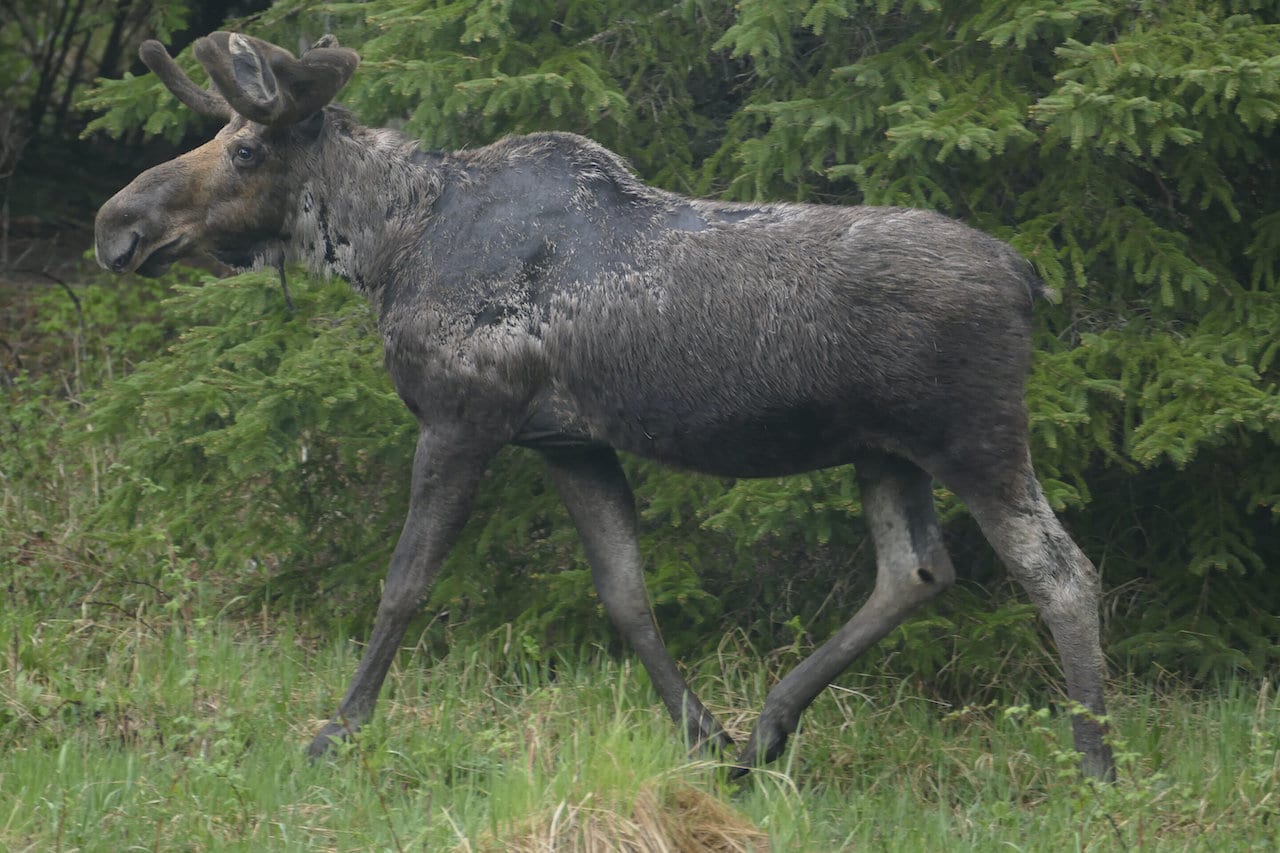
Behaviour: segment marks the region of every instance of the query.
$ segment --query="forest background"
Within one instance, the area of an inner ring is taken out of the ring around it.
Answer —
[[[1264,678],[1280,663],[1280,586],[1268,574],[1280,561],[1280,174],[1280,4],[1271,1],[789,0],[610,2],[484,0],[185,4],[144,0],[0,0],[0,564],[7,590],[8,677],[27,672],[48,712],[86,699],[42,667],[37,635],[59,619],[236,619],[288,613],[318,631],[363,637],[405,508],[414,426],[385,378],[371,312],[345,285],[290,273],[291,311],[274,275],[182,267],[160,281],[106,278],[85,261],[95,207],[138,172],[213,133],[135,61],[138,42],[155,36],[177,51],[223,24],[293,47],[331,31],[364,58],[340,100],[369,125],[393,124],[432,147],[478,147],[509,133],[554,129],[583,133],[624,155],[647,182],[699,196],[930,207],[1011,242],[1057,294],[1036,311],[1036,361],[1028,390],[1035,463],[1049,497],[1102,575],[1104,644],[1116,674],[1207,688],[1237,676]],[[626,461],[640,501],[649,588],[668,643],[684,659],[714,654],[730,633],[764,656],[821,642],[869,592],[873,562],[853,478],[842,468],[779,480],[726,481]],[[532,453],[503,454],[488,475],[478,510],[422,613],[421,641],[438,654],[470,639],[504,635],[535,660],[573,649],[617,649],[570,526]],[[858,669],[911,679],[939,702],[957,706],[1050,691],[1059,678],[1036,617],[953,497],[939,490],[948,544],[961,575],[957,590],[888,637]],[[178,61],[203,80],[187,52]]]

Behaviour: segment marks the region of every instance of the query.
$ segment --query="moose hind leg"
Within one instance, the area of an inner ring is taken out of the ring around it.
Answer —
[[[1082,754],[1081,769],[1091,777],[1111,781],[1116,777],[1112,751],[1105,741],[1106,727],[1097,720],[1105,715],[1103,688],[1105,665],[1100,643],[1099,608],[1099,578],[1093,565],[1067,533],[1049,505],[1034,474],[1028,456],[999,486],[976,485],[960,480],[954,486],[1011,574],[1022,584],[1051,631],[1061,659],[1069,698],[1085,708],[1089,714],[1072,716],[1075,747]]]
[[[605,447],[544,451],[551,475],[582,539],[596,590],[612,622],[639,656],[656,689],[677,725],[683,726],[689,747],[718,752],[732,745],[732,741],[715,718],[690,689],[660,637],[644,583],[637,534],[633,496],[614,451]]]
[[[770,691],[759,719],[732,775],[742,776],[754,766],[774,760],[784,749],[787,737],[796,729],[802,711],[860,654],[876,643],[921,605],[951,586],[956,575],[944,547],[934,508],[931,477],[917,466],[897,457],[877,455],[859,459],[856,463],[864,511],[876,549],[877,571],[875,586],[867,601],[833,637],[789,673]]]

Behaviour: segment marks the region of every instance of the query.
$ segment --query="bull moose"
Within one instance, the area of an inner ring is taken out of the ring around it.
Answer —
[[[214,32],[193,45],[211,80],[208,90],[193,83],[157,41],[142,44],[142,60],[186,106],[227,123],[210,142],[138,176],[96,215],[96,259],[111,272],[158,276],[180,257],[203,251],[235,267],[301,262],[315,272],[345,278],[376,308],[388,369],[401,398],[420,424],[408,515],[392,558],[371,637],[338,712],[309,747],[319,757],[370,718],[389,665],[467,515],[487,461],[507,443],[540,453],[582,539],[602,606],[648,670],[657,693],[691,745],[728,750],[733,741],[691,690],[660,638],[644,585],[634,502],[616,452],[727,477],[776,476],[853,463],[877,557],[877,577],[870,597],[836,634],[771,689],[750,738],[731,763],[736,775],[777,757],[806,707],[853,659],[955,581],[934,508],[934,479],[957,494],[1050,628],[1061,656],[1083,770],[1097,778],[1115,777],[1105,730],[1097,573],[1047,504],[1030,462],[1025,393],[1033,303],[1045,286],[1010,246],[936,213],[916,209],[696,200],[645,185],[616,154],[585,138],[561,132],[513,136],[474,150],[431,151],[395,130],[366,128],[332,100],[353,74],[360,57],[327,35],[300,55],[242,33]]]

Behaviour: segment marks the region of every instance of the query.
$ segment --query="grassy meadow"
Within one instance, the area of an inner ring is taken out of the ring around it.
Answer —
[[[1074,770],[1067,719],[1042,707],[947,708],[927,699],[912,685],[856,674],[821,695],[778,764],[731,785],[714,759],[686,756],[641,669],[595,650],[543,661],[502,633],[429,661],[423,647],[408,649],[392,671],[376,721],[335,759],[311,765],[303,749],[343,691],[360,649],[349,639],[306,635],[289,615],[193,618],[181,612],[94,615],[94,607],[49,619],[31,604],[0,610],[7,649],[0,675],[0,849],[12,851],[181,850],[737,851],[742,850],[1274,850],[1279,832],[1280,704],[1270,683],[1232,682],[1210,691],[1117,684],[1112,693],[1122,780],[1109,788],[1086,783]],[[775,672],[790,663],[786,655],[760,660],[731,642],[718,655],[691,666],[695,685],[737,738],[744,738]]]

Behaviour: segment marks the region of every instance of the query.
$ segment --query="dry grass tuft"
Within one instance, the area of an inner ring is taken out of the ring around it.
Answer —
[[[625,804],[593,805],[589,794],[580,804],[561,802],[550,815],[542,815],[515,828],[509,835],[483,839],[478,848],[482,851],[509,851],[513,853],[751,853],[770,849],[768,835],[713,795],[682,785],[661,792],[649,785],[641,790],[627,811]]]

